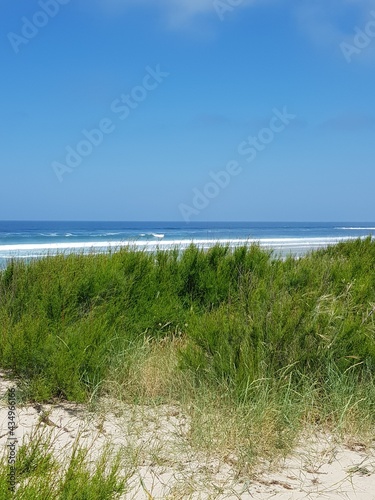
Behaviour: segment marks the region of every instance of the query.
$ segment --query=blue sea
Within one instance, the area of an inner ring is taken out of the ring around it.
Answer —
[[[184,248],[193,242],[205,249],[217,243],[228,244],[232,247],[257,242],[262,246],[274,250],[277,255],[284,256],[290,253],[299,257],[310,250],[325,247],[343,240],[374,235],[375,231],[375,223],[348,223],[278,222],[208,222],[204,223],[160,222],[98,222],[0,221],[0,266],[4,267],[11,258],[28,259],[39,258],[46,255],[54,255],[58,253],[99,253],[129,245],[132,247],[153,252],[156,248],[167,249],[175,247]]]

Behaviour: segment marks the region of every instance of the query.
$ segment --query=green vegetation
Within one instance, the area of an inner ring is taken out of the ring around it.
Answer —
[[[342,243],[298,258],[279,259],[255,245],[236,249],[218,246],[205,252],[193,246],[182,252],[178,250],[149,253],[125,249],[105,255],[75,255],[51,257],[27,264],[15,260],[0,275],[0,367],[11,370],[18,379],[23,397],[29,400],[51,401],[57,398],[84,402],[104,393],[129,402],[176,402],[188,408],[192,420],[191,439],[193,444],[225,453],[234,449],[241,465],[251,464],[256,456],[288,452],[301,430],[310,425],[323,426],[335,432],[373,436],[375,419],[375,241],[369,238]]]
[[[119,452],[115,457],[111,457],[110,449],[105,449],[96,461],[95,466],[90,468],[89,457],[89,449],[80,447],[77,440],[70,454],[62,464],[53,454],[54,439],[50,433],[44,433],[38,429],[20,446],[17,455],[16,467],[18,488],[14,494],[10,493],[8,486],[8,476],[9,472],[6,457],[0,462],[0,500],[6,500],[10,498],[26,500],[40,500],[50,498],[57,498],[61,500],[110,500],[117,497],[126,491],[126,480],[130,473],[130,469],[124,473],[123,460]],[[122,472],[122,478],[119,480],[120,472]]]

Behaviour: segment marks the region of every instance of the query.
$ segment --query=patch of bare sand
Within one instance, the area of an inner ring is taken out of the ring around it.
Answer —
[[[228,458],[227,462],[192,449],[189,442],[189,418],[180,407],[163,405],[155,407],[146,406],[124,405],[108,400],[102,400],[95,412],[89,412],[85,406],[72,404],[21,406],[17,407],[17,437],[20,443],[30,438],[37,428],[52,433],[55,454],[62,459],[68,456],[77,438],[82,446],[90,447],[90,456],[93,463],[107,443],[112,445],[114,451],[120,450],[124,458],[124,473],[131,472],[125,499],[252,499],[309,500],[328,499],[375,500],[375,449],[369,450],[358,442],[345,446],[336,442],[330,435],[317,434],[305,439],[290,457],[284,460],[277,470],[270,470],[266,465],[250,478],[240,477],[235,467],[235,460]],[[0,375],[0,451],[4,450],[7,440],[7,404],[4,396],[11,384]]]

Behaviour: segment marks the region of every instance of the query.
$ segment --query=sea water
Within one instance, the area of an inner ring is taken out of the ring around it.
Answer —
[[[331,222],[201,222],[192,223],[174,222],[98,222],[0,221],[0,266],[4,267],[11,258],[30,259],[61,253],[100,253],[126,246],[153,252],[158,248],[167,249],[178,247],[182,249],[193,243],[203,248],[208,248],[218,243],[227,244],[232,247],[258,242],[262,247],[274,250],[275,255],[285,256],[290,253],[299,256],[313,249],[321,248],[344,240],[372,235],[375,233],[375,223]]]

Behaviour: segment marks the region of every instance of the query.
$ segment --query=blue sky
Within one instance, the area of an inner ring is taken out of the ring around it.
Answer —
[[[374,221],[375,147],[375,2],[366,0],[258,0],[16,0],[2,0],[0,8],[0,102],[1,180],[0,219],[71,220],[203,220]],[[238,152],[250,138],[257,140],[256,156]],[[274,113],[293,115],[285,124]],[[278,125],[271,133],[271,122]]]

